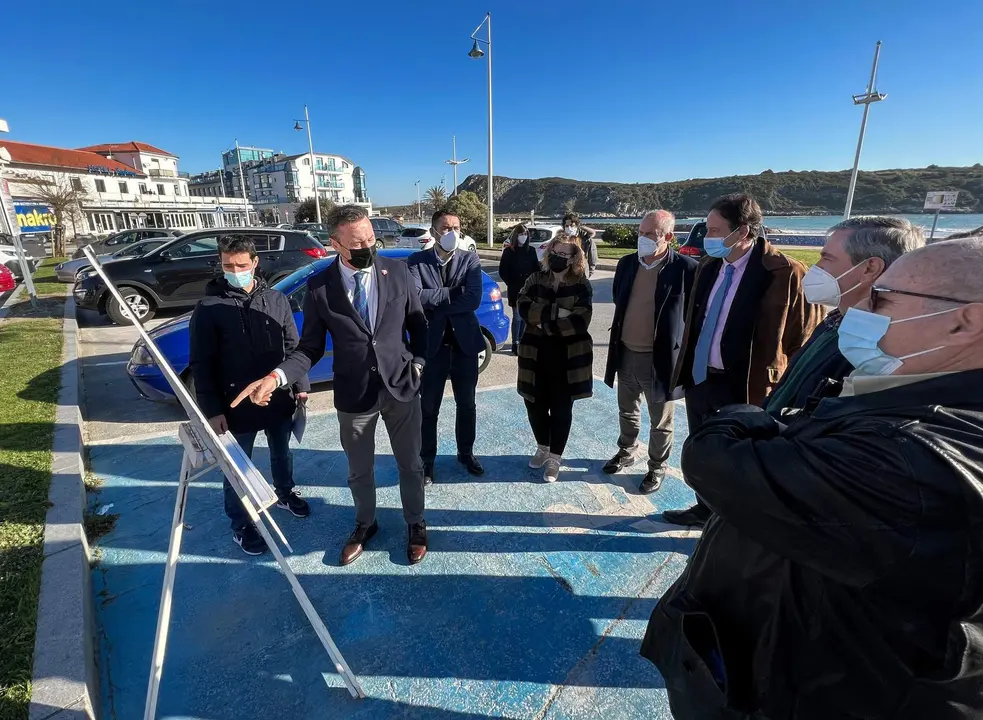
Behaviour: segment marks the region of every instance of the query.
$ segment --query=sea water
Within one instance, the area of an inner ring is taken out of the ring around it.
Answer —
[[[842,215],[823,215],[819,216],[765,216],[764,223],[772,231],[823,234],[828,228],[842,220]],[[945,234],[975,229],[983,226],[983,214],[941,214],[938,221],[937,233]],[[934,217],[932,213],[897,215],[895,217],[905,217],[914,224],[923,227],[927,232],[931,229]],[[585,218],[584,223],[591,225],[602,225],[615,223],[638,224],[639,218]],[[705,219],[696,217],[694,218],[677,218],[677,223],[689,223]]]

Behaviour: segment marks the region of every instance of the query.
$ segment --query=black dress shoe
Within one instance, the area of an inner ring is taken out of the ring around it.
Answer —
[[[685,510],[672,510],[663,512],[663,518],[665,522],[676,525],[700,527],[702,528],[712,515],[712,511],[701,505],[696,505]]]
[[[434,461],[423,462],[424,485],[427,486],[432,484],[434,479]]]
[[[512,343],[511,349],[511,353],[514,355],[518,355],[518,343]]]
[[[636,459],[633,453],[627,449],[619,448],[618,452],[603,466],[602,470],[607,474],[614,474],[621,470],[634,464]]]
[[[484,474],[484,469],[476,457],[472,454],[463,455],[459,454],[457,457],[458,461],[464,465],[470,474],[479,476]]]
[[[650,494],[656,492],[660,488],[666,474],[666,470],[663,466],[655,470],[650,470],[645,476],[640,484],[639,491],[642,494]]]
[[[342,566],[349,564],[358,558],[362,554],[365,544],[378,532],[378,524],[375,520],[371,525],[357,524],[342,550],[339,561]]]

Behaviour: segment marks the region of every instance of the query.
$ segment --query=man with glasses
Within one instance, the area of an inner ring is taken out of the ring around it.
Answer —
[[[613,474],[634,464],[637,458],[638,442],[641,426],[641,397],[645,396],[651,424],[648,446],[648,470],[638,490],[643,494],[654,493],[661,486],[672,447],[674,426],[674,400],[682,398],[682,389],[671,390],[670,381],[682,341],[686,309],[697,265],[695,260],[678,254],[670,247],[675,221],[673,214],[665,210],[646,212],[641,221],[637,243],[638,251],[622,258],[618,263],[613,282],[614,317],[611,329],[608,358],[604,382],[613,388],[616,375],[620,425],[617,453],[602,467],[605,473]]]
[[[853,368],[837,347],[838,329],[847,310],[869,296],[872,284],[902,255],[925,245],[923,230],[903,218],[872,216],[856,216],[833,226],[829,232],[819,260],[804,276],[803,286],[808,302],[833,308],[802,348],[791,360],[779,384],[768,397],[764,405],[765,409],[780,419],[781,413],[790,408],[804,408],[809,400],[831,393],[838,394],[843,379]]]
[[[683,576],[664,594],[652,615],[641,652],[658,666],[667,684],[673,716],[679,720],[712,717],[739,710],[742,717],[888,717],[905,720],[983,718],[983,694],[980,690],[983,650],[983,258],[983,237],[939,242],[905,254],[887,269],[871,290],[869,310],[849,307],[838,330],[838,349],[854,367],[839,397],[822,399],[814,409],[795,412],[786,426],[758,407],[740,406],[722,409],[686,440],[681,457],[688,480],[714,513]]]

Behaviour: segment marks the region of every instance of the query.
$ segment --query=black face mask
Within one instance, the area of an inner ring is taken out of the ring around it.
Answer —
[[[371,267],[375,261],[377,252],[376,245],[374,244],[368,248],[358,248],[350,250],[350,264],[355,268],[361,270]]]
[[[559,273],[565,271],[569,265],[569,258],[555,254],[551,254],[549,258],[549,266],[552,271]]]

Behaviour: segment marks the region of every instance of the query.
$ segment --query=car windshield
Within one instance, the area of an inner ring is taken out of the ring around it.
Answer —
[[[533,228],[528,230],[529,237],[528,242],[537,243],[549,241],[552,237],[552,232],[544,229],[537,229]]]

